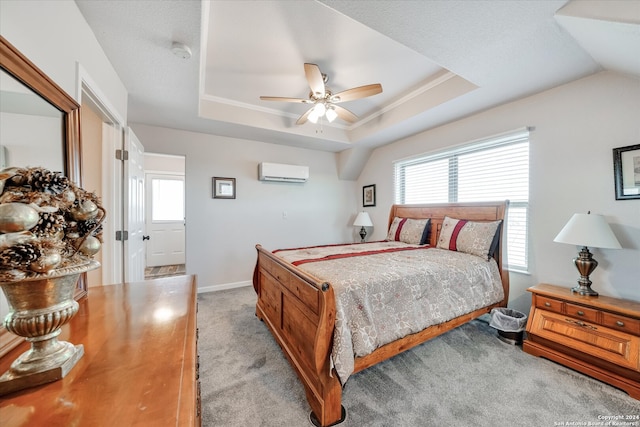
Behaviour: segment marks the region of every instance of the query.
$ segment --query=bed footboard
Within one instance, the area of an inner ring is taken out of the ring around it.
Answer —
[[[324,283],[276,257],[260,245],[256,245],[258,256],[253,278],[254,288],[258,296],[256,307],[256,314],[270,329],[274,337],[295,370],[305,389],[306,396],[312,411],[312,420],[319,425],[327,426],[340,422],[343,415],[341,407],[341,386],[335,374],[331,376],[330,356],[335,319],[335,297],[333,289],[328,283]]]

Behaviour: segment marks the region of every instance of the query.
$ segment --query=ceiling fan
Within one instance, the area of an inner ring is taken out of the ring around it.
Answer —
[[[333,122],[338,117],[347,122],[352,123],[357,120],[357,116],[352,112],[336,104],[375,95],[382,92],[382,88],[381,84],[371,84],[350,89],[334,94],[331,91],[326,85],[328,79],[327,75],[321,72],[317,64],[305,63],[304,65],[305,75],[310,87],[311,91],[308,99],[282,97],[260,96],[260,100],[301,103],[313,105],[295,123],[300,125],[310,121],[317,124],[318,119],[324,116],[329,122]]]

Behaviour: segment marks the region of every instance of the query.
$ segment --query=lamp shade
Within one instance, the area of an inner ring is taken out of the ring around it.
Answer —
[[[357,216],[353,224],[353,226],[357,226],[368,227],[373,226],[373,224],[368,213],[366,212],[360,212]]]
[[[605,219],[602,215],[590,214],[574,214],[568,222],[555,238],[554,242],[599,248],[621,249],[621,246]]]

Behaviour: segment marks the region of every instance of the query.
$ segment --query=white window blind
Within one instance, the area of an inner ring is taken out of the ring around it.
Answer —
[[[529,186],[529,130],[522,130],[432,154],[402,160],[395,162],[395,201],[402,204],[421,203],[466,202],[497,201],[506,199],[510,201],[507,217],[506,229],[508,242],[507,259],[507,269],[526,271],[528,267],[528,208]]]

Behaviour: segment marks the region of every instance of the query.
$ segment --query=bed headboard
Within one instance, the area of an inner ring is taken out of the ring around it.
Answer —
[[[505,227],[508,203],[509,201],[489,202],[449,203],[431,204],[416,204],[392,205],[389,216],[388,230],[395,217],[418,219],[430,218],[431,230],[429,244],[435,248],[445,215],[452,218],[476,221],[488,221],[503,220],[503,225],[500,229],[500,238],[498,247],[494,254],[501,274],[503,286],[505,293],[505,302],[508,301],[509,280],[507,271],[503,269],[503,260],[506,260],[506,236]]]

